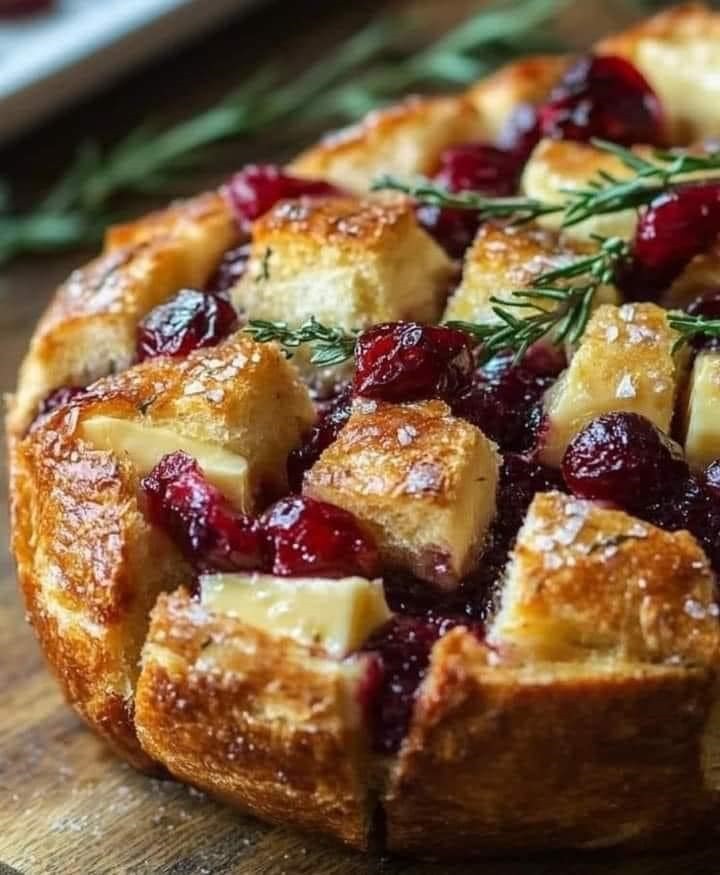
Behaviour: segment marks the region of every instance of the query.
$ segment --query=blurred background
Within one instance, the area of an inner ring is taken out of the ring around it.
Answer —
[[[58,283],[96,251],[103,227],[113,220],[142,213],[174,197],[215,186],[247,161],[282,161],[329,128],[337,127],[405,93],[459,89],[514,57],[538,51],[573,51],[668,4],[641,0],[375,0],[25,0],[0,0],[0,392],[10,392],[31,331]],[[75,798],[79,811],[92,811],[91,791],[101,781],[111,788],[118,809],[86,815],[134,832],[132,801],[153,790],[164,812],[160,820],[145,824],[144,842],[160,848],[169,818],[178,841],[190,830],[199,855],[225,829],[242,851],[236,820],[219,810],[208,814],[214,833],[203,834],[202,802],[169,785],[148,787],[98,750],[96,763],[87,761],[88,735],[76,742],[75,723],[40,666],[40,657],[24,625],[7,548],[7,514],[0,504],[0,642],[6,645],[0,665],[0,690],[8,714],[23,705],[33,688],[46,713],[41,736],[20,738],[24,761],[14,766],[45,777],[42,791],[62,805]],[[78,855],[76,869],[64,861],[62,820],[28,829],[18,812],[32,812],[32,799],[10,798],[3,782],[3,750],[0,746],[0,862],[17,862],[2,852],[11,844],[26,861],[41,847],[46,859],[62,860],[55,869],[23,868],[22,872],[90,872]],[[0,491],[7,492],[4,452],[0,446]],[[287,837],[287,848],[297,851],[295,837]],[[189,867],[186,872],[231,871]],[[126,871],[160,872],[151,866]],[[35,687],[18,685],[33,676]],[[361,871],[348,863],[347,873]]]

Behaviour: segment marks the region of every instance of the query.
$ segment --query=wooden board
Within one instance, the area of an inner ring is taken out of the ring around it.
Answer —
[[[646,857],[556,855],[551,857],[449,866],[369,858],[287,829],[271,827],[234,812],[183,786],[143,778],[114,759],[84,728],[62,701],[24,621],[6,548],[7,516],[4,505],[0,505],[0,771],[0,875],[187,875],[321,875],[481,873],[487,875],[701,875],[720,873],[720,843],[709,837],[707,844],[682,855]],[[267,57],[281,38],[298,60],[305,50],[315,57],[379,1],[357,0],[350,9],[331,0],[303,0],[303,4],[285,4],[279,0],[271,24],[261,15],[148,77],[142,76],[112,93],[113,117],[109,118],[102,100],[70,114],[67,119],[19,144],[13,152],[0,153],[0,168],[21,183],[21,193],[31,198],[44,175],[67,159],[79,133],[110,136],[137,120],[145,111],[136,104],[139,89],[150,107],[164,100],[168,114],[186,115],[237,80],[237,45],[252,46],[246,62]],[[0,275],[0,390],[10,391],[26,340],[53,288],[84,255],[38,258],[17,264]],[[244,159],[234,144],[218,152],[217,170],[208,177],[190,180],[193,189],[218,180]],[[609,27],[623,4],[598,3],[593,14],[594,34]],[[177,90],[176,81],[189,65],[207,72],[202,82]],[[250,153],[257,157],[273,156],[265,146],[253,142]],[[0,465],[0,489],[4,493],[7,483],[3,449]],[[463,0],[448,0],[444,6],[473,6]],[[591,34],[577,25],[577,33]]]

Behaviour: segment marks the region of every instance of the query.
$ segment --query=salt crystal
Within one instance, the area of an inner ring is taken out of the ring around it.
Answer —
[[[633,377],[629,374],[625,374],[617,386],[615,396],[620,399],[628,399],[636,397],[637,392],[634,384]]]
[[[417,430],[411,425],[405,425],[397,429],[397,439],[401,446],[409,446],[417,435]]]

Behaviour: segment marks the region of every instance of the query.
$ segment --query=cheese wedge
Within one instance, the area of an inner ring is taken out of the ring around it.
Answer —
[[[285,578],[261,574],[219,574],[202,576],[201,581],[201,602],[211,611],[236,617],[249,625],[274,635],[288,637],[302,644],[320,646],[330,657],[341,658],[359,648],[376,629],[390,619],[391,613],[385,601],[382,581],[353,577],[338,579],[314,578]]]
[[[703,468],[716,459],[720,458],[720,351],[706,351],[699,354],[696,358],[691,376],[685,415],[685,451],[689,464],[696,468]]]
[[[182,450],[197,461],[209,481],[215,486],[235,505],[245,511],[251,508],[251,497],[248,481],[248,464],[244,457],[212,443],[182,436],[173,430],[107,416],[95,416],[83,421],[79,427],[80,437],[98,449],[128,456],[140,476],[146,476],[165,455]]]

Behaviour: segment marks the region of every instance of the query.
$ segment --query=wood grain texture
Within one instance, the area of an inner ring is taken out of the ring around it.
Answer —
[[[4,502],[0,508],[0,703],[0,875],[310,875],[435,875],[478,872],[487,875],[709,875],[720,872],[720,843],[713,841],[682,856],[642,857],[555,855],[550,857],[449,866],[365,857],[311,837],[246,818],[181,785],[144,778],[117,761],[81,724],[63,702],[24,620],[7,546],[7,514]],[[112,138],[143,117],[149,108],[167,118],[185,116],[239,80],[256,62],[277,53],[278,44],[296,67],[315,57],[382,3],[377,0],[356,0],[351,9],[328,0],[305,0],[301,5],[279,2],[272,5],[270,17],[258,14],[169,63],[115,89],[111,98],[113,113],[107,113],[107,97],[91,102],[0,154],[0,169],[18,183],[21,197],[31,200],[50,173],[65,163],[80,135]],[[53,288],[90,253],[40,258],[15,264],[0,275],[0,390],[10,391],[28,337]],[[216,182],[247,157],[273,158],[291,153],[298,145],[268,138],[267,143],[233,144],[217,149],[217,163],[209,174],[188,178],[189,192]],[[580,44],[628,19],[627,4],[596,1],[565,23],[565,29]],[[453,0],[440,4],[424,1],[420,5],[439,21],[477,6],[476,2]],[[0,464],[0,487],[5,493],[7,475],[3,448]],[[188,82],[187,69],[203,69],[204,76]],[[249,47],[239,60],[238,45]]]

